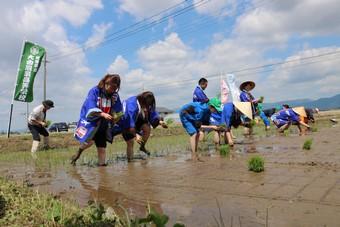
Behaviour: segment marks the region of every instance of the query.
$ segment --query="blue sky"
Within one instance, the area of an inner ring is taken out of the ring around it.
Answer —
[[[63,121],[77,121],[81,105],[89,89],[96,84],[105,73],[110,72],[118,73],[122,76],[121,97],[125,99],[140,92],[144,89],[154,91],[158,105],[176,109],[191,100],[192,92],[201,76],[207,77],[209,84],[206,92],[210,98],[219,92],[219,74],[289,60],[287,64],[235,73],[238,85],[245,80],[256,81],[255,96],[263,95],[266,102],[294,99],[327,97],[340,93],[340,63],[340,47],[340,4],[335,0],[247,0],[243,1],[229,0],[195,0],[191,1],[169,0],[102,0],[14,0],[1,3],[0,37],[2,80],[0,84],[0,130],[6,130],[11,99],[22,41],[26,39],[38,43],[46,48],[48,55],[48,86],[47,97],[55,101],[55,108],[49,112],[48,118],[54,122]],[[26,103],[14,102],[13,129],[25,128]],[[30,110],[42,101],[42,69],[36,77],[34,102],[29,104]],[[121,33],[124,37],[117,38],[117,32],[139,22],[145,30],[131,34]],[[100,44],[86,49],[91,42]],[[178,16],[174,15],[186,9],[190,9]],[[334,54],[321,57],[316,56],[334,52]],[[106,41],[107,37],[120,40]],[[298,60],[315,56],[309,60]]]

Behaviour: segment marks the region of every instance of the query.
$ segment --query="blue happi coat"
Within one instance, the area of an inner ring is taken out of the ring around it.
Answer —
[[[104,119],[98,116],[95,116],[94,113],[103,112],[110,114],[114,112],[118,113],[122,111],[122,104],[118,93],[114,93],[111,97],[106,97],[103,91],[97,85],[89,91],[81,109],[80,116],[75,133],[75,138],[82,143],[87,142],[93,138],[98,129],[100,124]]]
[[[143,117],[144,119],[142,111],[143,112],[137,99],[137,96],[133,96],[122,102],[124,103],[123,104],[123,111],[124,115],[120,123],[120,124],[123,129],[134,128],[135,128],[138,117]],[[159,121],[160,117],[158,113],[155,109],[151,109],[149,113],[147,121],[152,125],[157,121]]]
[[[206,103],[210,100],[208,98],[200,86],[197,86],[194,91],[193,96],[193,102],[197,102]]]
[[[179,116],[183,126],[187,132],[190,136],[198,132],[201,125],[208,125],[211,114],[208,104],[204,103],[194,102],[186,104],[180,110]]]
[[[296,113],[290,108],[289,109],[285,109],[281,110],[278,112],[273,114],[271,118],[273,121],[277,120],[281,120],[286,122],[297,123],[300,121],[299,115]]]

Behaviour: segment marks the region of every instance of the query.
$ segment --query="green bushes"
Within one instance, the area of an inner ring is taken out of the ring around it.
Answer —
[[[259,172],[264,171],[264,159],[262,157],[258,156],[255,156],[251,158],[248,161],[248,170],[256,172]]]

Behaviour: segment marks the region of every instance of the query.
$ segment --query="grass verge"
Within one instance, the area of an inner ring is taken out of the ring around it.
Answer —
[[[70,201],[66,201],[55,198],[52,195],[35,192],[26,187],[19,186],[3,178],[0,178],[0,226],[65,226],[69,227],[84,226],[108,226],[122,227],[143,226],[154,226],[161,227],[165,226],[168,221],[168,216],[156,212],[148,205],[148,211],[145,218],[131,217],[125,209],[126,216],[122,217],[118,216],[116,212],[111,207],[105,208],[100,203],[90,202],[85,208],[81,208]],[[181,227],[185,225],[176,223],[175,226]]]

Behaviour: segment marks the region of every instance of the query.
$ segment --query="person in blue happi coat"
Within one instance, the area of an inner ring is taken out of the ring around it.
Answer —
[[[81,154],[84,150],[95,144],[97,148],[98,158],[98,166],[105,166],[106,152],[106,143],[107,141],[112,143],[112,136],[111,129],[112,125],[119,121],[119,115],[115,114],[122,112],[122,104],[118,93],[121,81],[119,74],[106,74],[100,81],[97,86],[91,88],[82,106],[80,114],[80,119],[78,122],[75,132],[75,138],[80,142],[80,146],[76,154],[72,157],[71,164],[75,165]]]
[[[302,134],[302,130],[301,125],[302,125],[310,129],[310,126],[307,124],[303,122],[298,113],[293,110],[295,109],[290,108],[289,105],[285,104],[282,109],[275,113],[271,116],[271,119],[278,129],[279,132],[282,133],[292,125],[292,124],[297,125],[297,126],[299,130],[300,134]]]
[[[262,110],[263,109],[258,109],[258,104],[263,102],[263,96],[259,99],[255,99],[253,95],[249,92],[254,89],[255,85],[256,84],[252,81],[246,81],[242,83],[241,82],[240,89],[241,90],[240,97],[240,101],[243,102],[250,102],[251,104],[252,109],[253,117],[257,114],[261,117],[265,124],[267,131],[270,127],[270,124],[268,120],[266,120],[266,119]],[[245,127],[245,135],[250,135],[252,132],[252,127],[251,120],[245,116],[243,115],[241,118]]]
[[[219,126],[215,125],[205,125],[204,122],[208,122],[211,115],[211,113],[215,113],[222,110],[221,107],[221,102],[216,98],[212,98],[208,103],[192,102],[185,105],[181,108],[179,114],[181,122],[187,133],[189,134],[190,138],[191,152],[192,160],[196,161],[200,159],[197,154],[197,150],[199,139],[199,133],[200,129],[208,129],[219,130]]]
[[[150,156],[150,153],[145,146],[149,138],[151,130],[151,125],[154,129],[160,124],[163,128],[167,128],[167,126],[161,118],[156,110],[156,103],[155,98],[153,93],[149,91],[146,91],[136,96],[132,96],[123,102],[123,109],[124,115],[121,121],[122,128],[123,132],[122,133],[123,137],[127,144],[127,155],[128,161],[133,161],[133,151],[134,141],[136,138],[136,142],[140,144],[139,150]]]
[[[231,146],[233,146],[234,145],[232,133],[231,135],[231,127],[237,128],[238,126],[242,125],[242,123],[241,119],[242,113],[236,107],[233,103],[229,102],[230,103],[225,103],[223,107],[221,120],[221,124],[225,125],[225,142]]]
[[[202,78],[198,81],[198,85],[195,89],[193,93],[193,102],[197,102],[206,103],[210,100],[209,99],[204,92],[208,85],[208,83],[207,79],[203,78]]]

